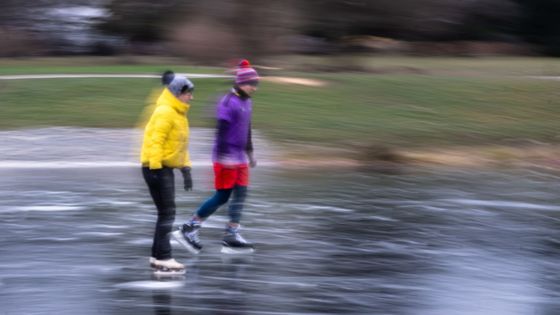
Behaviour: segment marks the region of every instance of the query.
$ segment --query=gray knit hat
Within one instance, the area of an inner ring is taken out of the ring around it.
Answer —
[[[180,75],[175,75],[172,81],[169,83],[168,88],[171,93],[177,97],[178,96],[182,93],[188,92],[192,92],[194,89],[194,84],[188,79],[184,76]]]

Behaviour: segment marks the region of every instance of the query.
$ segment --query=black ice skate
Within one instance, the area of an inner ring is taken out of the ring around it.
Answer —
[[[239,228],[235,228],[227,227],[222,243],[222,247],[221,252],[228,254],[245,254],[254,252],[254,246],[252,243],[248,242],[241,236],[239,232]]]
[[[178,230],[171,233],[173,238],[181,245],[185,248],[190,252],[194,254],[198,254],[202,248],[199,237],[199,230],[202,225],[195,223],[189,223],[183,225],[181,229]]]

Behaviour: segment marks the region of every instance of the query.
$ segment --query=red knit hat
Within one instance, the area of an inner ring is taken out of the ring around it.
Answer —
[[[241,60],[238,64],[238,68],[250,68],[251,66],[248,60],[245,59]]]
[[[238,63],[238,69],[236,70],[236,74],[235,83],[239,85],[240,84],[252,82],[257,82],[260,78],[257,73],[251,66],[248,60],[244,59]]]

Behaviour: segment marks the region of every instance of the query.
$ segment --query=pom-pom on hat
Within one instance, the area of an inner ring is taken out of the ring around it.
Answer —
[[[236,74],[235,83],[238,85],[242,84],[257,83],[260,78],[257,72],[251,66],[248,60],[244,59],[238,63],[238,69],[236,70]]]
[[[251,66],[248,60],[244,59],[240,61],[238,65],[238,68],[250,68]]]
[[[170,84],[173,79],[175,75],[173,71],[169,70],[166,70],[162,75],[161,79],[162,85],[166,86]]]

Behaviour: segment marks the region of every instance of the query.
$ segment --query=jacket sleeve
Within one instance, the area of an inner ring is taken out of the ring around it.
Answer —
[[[185,153],[185,160],[183,162],[183,167],[187,166],[188,167],[192,168],[191,155],[189,153],[189,146],[187,142],[187,151]]]
[[[250,154],[253,152],[253,146],[252,137],[251,124],[249,124],[248,133],[247,143],[246,148],[246,152]]]
[[[226,140],[226,136],[229,125],[228,121],[220,119],[217,122],[216,138],[217,146],[217,152],[218,158],[219,158],[223,157],[229,153],[228,146]]]
[[[170,131],[172,127],[171,117],[170,113],[167,113],[165,109],[159,106],[154,113],[154,130],[151,137],[152,145],[151,152],[149,160],[149,169],[161,169],[163,156],[164,144],[168,137]]]

